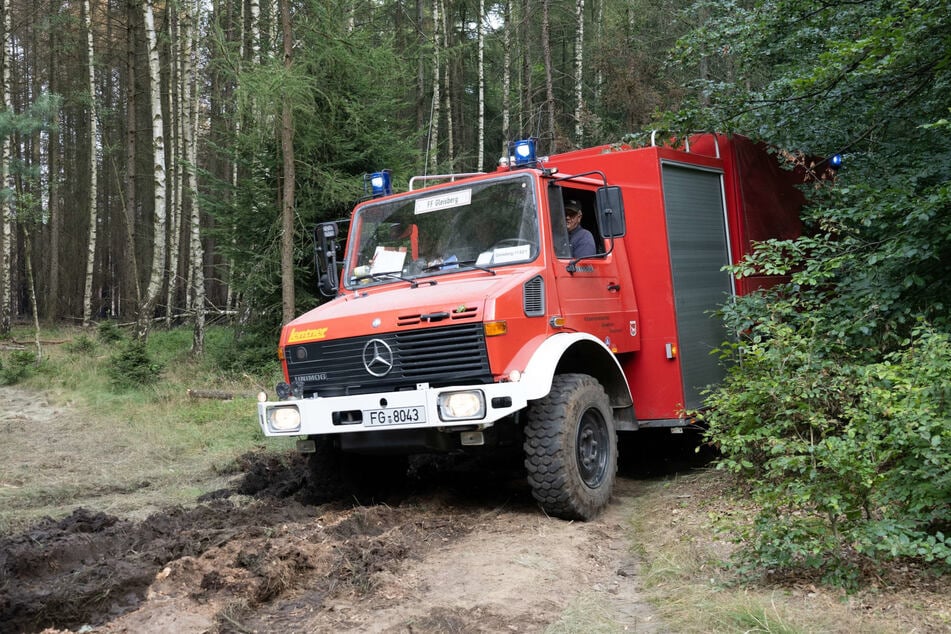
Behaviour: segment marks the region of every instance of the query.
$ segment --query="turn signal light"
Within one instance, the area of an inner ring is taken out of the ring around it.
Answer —
[[[484,323],[484,331],[485,335],[490,337],[493,336],[505,335],[507,332],[507,321],[492,321]]]

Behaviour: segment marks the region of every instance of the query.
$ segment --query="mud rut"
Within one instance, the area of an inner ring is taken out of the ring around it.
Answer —
[[[416,599],[400,580],[401,568],[480,529],[501,537],[525,530],[533,520],[568,525],[544,517],[533,502],[522,472],[514,463],[467,468],[422,466],[404,489],[377,504],[310,505],[307,498],[304,461],[289,456],[279,460],[267,453],[242,457],[242,474],[231,488],[207,495],[193,508],[173,508],[136,522],[79,507],[62,520],[45,519],[24,533],[0,538],[0,632],[264,631],[540,631],[551,621],[543,607],[520,615],[492,613],[476,606],[464,611],[440,606],[397,627],[375,626],[357,615],[363,610],[391,610],[402,601]],[[614,575],[632,576],[634,567],[619,542],[615,551],[599,553]],[[144,609],[152,604],[165,606],[159,612]]]

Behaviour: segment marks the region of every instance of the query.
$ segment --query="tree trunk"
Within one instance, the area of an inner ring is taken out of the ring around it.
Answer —
[[[583,142],[585,106],[583,92],[583,82],[584,20],[584,0],[576,0],[576,32],[575,55],[575,99],[576,103],[575,116],[575,143],[580,147]]]
[[[166,269],[167,279],[165,290],[165,300],[166,326],[171,327],[175,314],[180,280],[179,271],[182,235],[183,211],[183,189],[185,176],[181,167],[183,152],[183,105],[180,92],[181,80],[181,53],[180,16],[181,6],[177,3],[168,5],[169,70],[169,115],[170,145],[167,181],[169,188],[168,215],[168,248]]]
[[[125,191],[124,212],[126,247],[124,266],[128,267],[126,278],[131,277],[131,286],[134,291],[134,306],[140,306],[142,299],[141,280],[140,280],[135,236],[137,200],[136,185],[137,174],[136,159],[137,152],[136,95],[136,31],[137,13],[136,0],[128,0],[128,30],[126,60],[127,80],[126,91],[126,153],[124,187]]]
[[[23,224],[24,258],[26,271],[27,287],[33,318],[35,343],[36,349],[36,362],[42,361],[42,352],[36,290],[32,260],[32,243],[30,230],[26,223]]]
[[[198,98],[196,69],[197,51],[197,29],[200,22],[201,8],[200,0],[196,0],[194,5],[189,8],[188,18],[184,26],[183,85],[183,101],[186,105],[186,124],[184,128],[185,137],[186,165],[188,178],[187,189],[191,203],[189,257],[190,267],[189,276],[189,307],[193,316],[193,336],[191,352],[196,357],[204,354],[205,326],[205,300],[204,255],[201,241],[200,224],[200,212],[197,176]]]
[[[250,0],[248,4],[249,12],[250,59],[255,63],[259,63],[261,34],[260,33],[260,0]],[[272,13],[272,23],[274,17]]]
[[[605,0],[594,0],[596,9],[595,23],[596,27],[596,42],[600,43],[604,41],[604,4]],[[594,86],[594,95],[593,100],[596,108],[601,105],[602,85],[604,81],[603,75],[602,64],[598,63],[596,66],[596,70]]]
[[[10,211],[12,202],[0,200],[0,334],[9,334],[11,326],[11,253],[12,249],[11,228],[12,217]],[[8,2],[3,2],[0,6],[2,13],[2,30],[0,40],[0,65],[2,69],[0,76],[0,91],[2,99],[3,109],[9,112],[13,112],[10,91],[10,66],[12,58],[10,49],[12,40],[11,35],[11,18]],[[11,153],[11,140],[9,136],[0,140],[0,188],[8,188],[9,164]]]
[[[88,215],[89,220],[83,307],[83,326],[88,327],[92,320],[92,301],[94,280],[98,222],[98,114],[96,106],[97,101],[94,59],[94,44],[92,28],[91,7],[89,0],[83,0],[84,21],[87,39],[88,88],[90,100],[89,135],[88,139],[89,145],[88,162],[89,180]]]
[[[154,178],[154,225],[152,262],[150,272],[150,279],[145,298],[140,307],[135,332],[136,338],[144,341],[148,336],[155,308],[162,290],[166,237],[166,187],[165,156],[161,102],[161,95],[159,54],[151,0],[144,0],[144,20],[148,50],[148,61],[150,84],[150,109],[152,125],[153,164]]]
[[[543,56],[545,75],[546,108],[548,117],[549,152],[553,154],[558,152],[558,145],[556,136],[555,113],[555,103],[553,85],[552,57],[550,35],[550,0],[543,0],[542,37]]]
[[[427,122],[426,96],[427,94],[425,78],[426,63],[425,56],[425,48],[426,39],[423,24],[424,13],[423,0],[416,0],[416,21],[418,53],[417,58],[416,115],[417,129],[424,130]],[[420,142],[424,145],[429,139],[429,135]],[[425,146],[420,149],[426,150]]]
[[[446,122],[446,157],[450,172],[455,170],[454,139],[454,125],[451,92],[451,77],[450,73],[451,65],[448,13],[444,0],[439,0],[441,6],[443,45],[443,49],[446,53],[446,59],[445,66],[442,71],[443,83],[443,93]]]
[[[433,0],[432,8],[433,16],[433,93],[430,120],[429,124],[430,128],[428,152],[428,166],[432,169],[433,173],[437,173],[438,161],[439,126],[441,112],[440,45],[440,0]]]
[[[534,62],[531,58],[531,22],[534,17],[532,0],[524,0],[520,7],[521,11],[516,23],[520,25],[521,35],[521,51],[519,87],[518,131],[519,137],[534,136],[534,130],[540,130],[540,124],[535,124],[534,103],[534,88],[532,68]]]
[[[283,323],[287,323],[294,318],[296,311],[296,304],[294,282],[294,268],[295,168],[294,145],[294,124],[291,95],[285,92],[282,101],[282,127],[281,142],[283,158],[282,233],[281,250],[282,304],[283,312]],[[287,71],[291,71],[293,59],[293,38],[291,28],[289,0],[282,0],[281,5],[281,15],[283,31],[284,66]]]
[[[511,55],[512,37],[512,0],[506,0],[504,7],[504,21],[503,44],[504,52],[502,86],[502,134],[503,142],[513,141],[510,120],[511,108],[512,53]]]
[[[59,201],[59,179],[58,175],[60,143],[59,125],[61,109],[57,108],[53,115],[48,144],[48,166],[50,175],[47,186],[49,218],[49,246],[47,256],[47,261],[49,269],[49,283],[45,296],[45,318],[51,321],[57,320],[60,316],[60,246],[62,219],[62,213]]]
[[[485,0],[480,0],[478,15],[478,136],[477,171],[484,171],[485,153],[485,67],[484,61],[485,39]]]

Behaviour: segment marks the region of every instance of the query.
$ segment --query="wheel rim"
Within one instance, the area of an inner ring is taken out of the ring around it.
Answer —
[[[584,414],[580,422],[576,446],[577,460],[580,475],[584,483],[591,488],[596,488],[603,482],[610,449],[610,441],[608,437],[607,426],[601,413],[596,409],[588,409]]]

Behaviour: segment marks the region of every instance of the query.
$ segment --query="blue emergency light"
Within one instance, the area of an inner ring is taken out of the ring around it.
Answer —
[[[534,139],[526,139],[512,142],[511,152],[514,157],[514,162],[515,166],[533,166],[537,163],[536,156],[536,147]]]
[[[841,154],[835,154],[828,159],[829,167],[833,170],[837,170],[841,167],[843,162],[843,158]]]
[[[368,179],[373,197],[379,197],[392,194],[391,179],[389,170],[385,170],[370,174]]]

